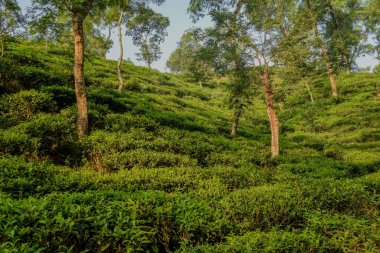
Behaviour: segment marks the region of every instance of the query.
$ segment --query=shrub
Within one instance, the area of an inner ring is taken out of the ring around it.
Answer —
[[[155,244],[155,231],[152,227],[148,227],[146,222],[141,215],[144,209],[149,203],[140,203],[132,200],[125,194],[92,192],[84,194],[53,194],[40,199],[28,199],[15,201],[0,194],[0,217],[7,217],[0,222],[0,237],[2,242],[15,242],[16,248],[21,247],[23,242],[30,242],[30,248],[41,248],[53,252],[61,251],[76,252],[87,250],[96,252],[101,251],[113,252],[118,251],[144,252],[158,250]],[[12,240],[16,238],[24,238],[21,240]]]
[[[48,94],[39,92],[34,90],[29,90],[27,91],[22,91],[18,93],[5,97],[4,101],[1,106],[5,112],[7,116],[12,118],[19,119],[29,119],[38,113],[43,112],[53,112],[56,108],[56,104],[54,101],[52,96]]]
[[[59,115],[40,114],[29,121],[30,122],[23,123],[13,128],[21,134],[28,136],[28,142],[34,144],[28,147],[28,153],[34,154],[40,158],[49,158],[59,163],[67,163],[71,164],[80,162],[83,156],[83,152],[81,147],[81,143],[77,141],[77,134],[75,125],[72,119]]]
[[[135,167],[146,168],[150,168],[186,166],[195,166],[196,162],[187,156],[181,155],[165,152],[161,152],[141,150],[134,150],[132,151],[119,153],[109,154],[110,155],[104,154],[105,155],[100,154],[100,160],[101,166],[107,170],[111,171],[115,171],[123,169],[129,169]]]
[[[139,92],[142,91],[142,88],[138,80],[139,79],[133,78],[132,78],[125,83],[125,88],[126,90]]]
[[[0,191],[7,193],[14,197],[18,198],[22,197],[33,196],[40,194],[44,192],[44,187],[47,187],[49,181],[53,179],[54,174],[51,166],[45,163],[37,164],[24,162],[26,161],[17,157],[11,158],[0,158]]]
[[[45,86],[41,88],[41,91],[48,94],[52,94],[51,95],[53,99],[56,103],[59,109],[65,108],[72,105],[76,103],[75,90],[67,87],[61,86]]]
[[[108,114],[105,119],[105,128],[106,130],[115,131],[122,131],[126,132],[132,128],[139,128],[144,129],[148,131],[155,131],[158,126],[158,125],[155,121],[150,119],[143,116],[137,116],[139,115],[134,116],[127,114]]]
[[[0,154],[3,155],[27,155],[31,153],[36,149],[30,139],[30,136],[24,133],[21,133],[12,129],[11,130],[1,131],[0,132]]]
[[[97,88],[95,89],[89,89],[88,92],[88,100],[96,104],[104,105],[108,106],[108,108],[114,112],[125,112],[129,109],[128,108],[123,102],[119,100],[120,96],[120,93],[119,93],[115,90],[106,89],[102,88]]]

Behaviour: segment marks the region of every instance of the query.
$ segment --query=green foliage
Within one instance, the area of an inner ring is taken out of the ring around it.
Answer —
[[[128,20],[127,25],[128,29],[127,34],[132,37],[135,46],[139,47],[140,52],[136,54],[138,56],[138,60],[143,61],[151,68],[151,64],[156,61],[160,59],[161,52],[160,49],[160,45],[164,40],[167,35],[167,27],[169,26],[170,22],[169,18],[163,16],[162,14],[156,13],[151,9],[146,7],[140,7],[136,16],[132,19]]]
[[[53,99],[51,95],[44,93],[38,92],[34,90],[29,90],[27,91],[22,91],[18,93],[7,96],[3,96],[0,107],[1,111],[7,116],[11,118],[18,119],[29,119],[38,113],[43,112],[53,112],[56,108],[56,104]]]
[[[71,89],[67,87],[61,86],[45,86],[40,89],[44,93],[51,94],[51,95],[53,99],[56,103],[59,109],[62,109],[72,105],[76,102],[75,92],[74,89]]]
[[[315,95],[315,103],[310,102],[304,88],[287,82],[275,83],[285,94],[281,101],[279,117],[282,123],[282,155],[271,160],[269,147],[270,135],[263,97],[256,97],[240,121],[240,136],[232,139],[228,136],[232,112],[225,103],[226,81],[218,86],[199,88],[182,77],[124,64],[124,77],[139,87],[118,92],[115,62],[93,57],[86,57],[91,132],[88,137],[78,141],[75,128],[76,112],[74,90],[63,81],[70,76],[70,55],[59,48],[40,54],[40,46],[35,44],[11,44],[4,62],[19,72],[25,71],[12,66],[31,66],[46,74],[47,78],[37,92],[13,77],[4,83],[0,128],[0,251],[11,252],[171,252],[377,252],[380,244],[379,233],[379,133],[379,101],[374,90],[379,79],[373,74],[345,74],[337,77],[342,96],[339,100],[327,98],[329,82],[321,78],[310,81]],[[29,117],[14,117],[7,113],[10,107],[9,98],[16,98],[13,112],[22,112],[16,108],[34,108]],[[50,82],[55,75],[63,80],[57,82]]]

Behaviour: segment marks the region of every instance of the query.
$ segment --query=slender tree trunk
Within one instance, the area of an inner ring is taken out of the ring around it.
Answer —
[[[107,59],[107,47],[109,42],[111,38],[112,31],[112,27],[111,24],[108,28],[108,35],[106,40],[106,44],[104,46],[104,50],[103,55],[104,59]]]
[[[308,80],[304,79],[304,82],[308,92],[311,102],[314,103],[314,97],[311,91],[310,86]]]
[[[4,40],[3,35],[0,35],[1,50],[1,57],[5,56],[4,55],[4,50],[5,52],[4,45]]]
[[[151,61],[149,59],[147,63],[148,64],[148,68],[151,69],[152,69],[151,65]]]
[[[120,91],[125,87],[122,75],[122,69],[121,69],[123,61],[123,56],[124,52],[123,51],[122,32],[122,21],[124,14],[124,12],[120,12],[118,23],[118,29],[119,47],[119,54],[118,67],[118,71],[119,85],[118,90]]]
[[[239,120],[242,112],[242,109],[241,108],[237,108],[234,113],[232,125],[231,130],[231,135],[232,137],[236,137],[238,129]]]
[[[83,27],[84,15],[78,13],[74,13],[73,18],[73,24],[74,48],[75,50],[74,69],[75,89],[77,102],[78,116],[77,122],[78,126],[78,131],[79,137],[85,136],[88,132],[88,120],[87,101],[85,88],[84,73],[84,34]]]
[[[275,157],[279,155],[279,121],[276,114],[274,107],[273,98],[273,92],[270,83],[268,71],[268,67],[267,64],[264,68],[264,74],[262,78],[262,82],[264,87],[265,96],[267,108],[267,112],[270,123],[271,131],[271,149],[272,157]]]
[[[329,77],[332,91],[332,95],[333,97],[337,97],[338,95],[337,91],[337,87],[334,74],[330,64],[330,59],[326,48],[323,42],[321,40],[321,47],[324,57],[326,63],[326,67]]]
[[[334,73],[331,66],[330,59],[327,49],[324,43],[322,38],[320,36],[317,25],[317,21],[315,19],[311,6],[310,0],[304,0],[306,6],[309,11],[309,13],[313,28],[315,36],[318,41],[319,44],[322,51],[323,57],[325,61],[326,65],[326,67],[329,77],[332,91],[332,95],[333,97],[337,97],[338,96],[336,83]]]
[[[203,83],[200,79],[198,82],[200,88],[203,88]]]

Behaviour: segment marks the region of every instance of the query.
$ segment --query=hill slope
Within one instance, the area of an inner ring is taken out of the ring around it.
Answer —
[[[231,113],[225,105],[225,85],[210,84],[203,90],[181,77],[127,64],[124,70],[127,87],[122,93],[117,92],[116,62],[87,56],[86,62],[91,134],[80,142],[75,135],[75,96],[72,88],[71,55],[60,49],[45,51],[42,47],[32,44],[12,44],[4,59],[0,59],[1,86],[0,119],[0,252],[58,252],[102,251],[109,252],[170,252],[251,252],[318,251],[377,252],[380,246],[379,208],[380,180],[380,99],[376,97],[380,77],[369,74],[346,74],[338,77],[341,99],[328,99],[328,84],[326,80],[315,80],[312,85],[316,103],[307,102],[307,94],[301,85],[285,84],[278,88],[289,91],[281,104],[279,115],[282,124],[281,157],[270,159],[270,133],[262,99],[258,96],[241,121],[239,137],[231,139],[229,135]]]

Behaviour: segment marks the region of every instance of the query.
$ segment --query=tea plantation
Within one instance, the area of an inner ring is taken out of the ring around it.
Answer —
[[[86,81],[89,104],[90,135],[80,141],[77,136],[75,96],[72,73],[72,54],[58,48],[46,51],[42,46],[26,43],[9,44],[7,53],[0,62],[0,252],[380,252],[380,96],[380,76],[373,74],[341,74],[337,79],[340,98],[330,99],[328,78],[322,76],[311,83],[315,103],[309,101],[307,92],[302,85],[283,82],[278,88],[279,95],[277,102],[281,127],[281,155],[277,158],[270,158],[270,130],[263,98],[257,95],[241,119],[238,137],[230,138],[230,126],[233,113],[227,108],[225,99],[227,80],[212,82],[202,89],[182,77],[124,63],[124,75],[127,85],[122,92],[117,92],[116,62],[92,56],[86,58]]]

